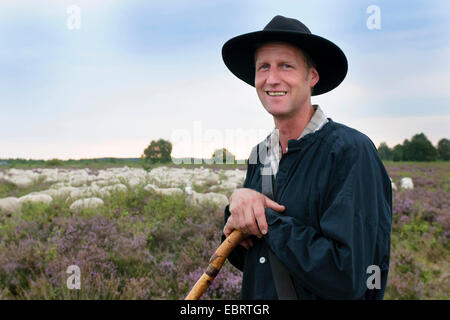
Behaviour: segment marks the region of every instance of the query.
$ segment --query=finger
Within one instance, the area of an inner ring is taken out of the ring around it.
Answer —
[[[236,228],[245,234],[248,235],[250,234],[250,231],[248,227],[248,222],[249,208],[247,207],[243,207],[245,208],[241,208],[241,210],[239,216],[236,217],[238,218],[236,221]]]
[[[279,204],[269,198],[265,196],[265,207],[271,208],[272,209],[278,212],[283,212],[285,210],[285,206]]]
[[[224,233],[227,237],[234,229],[238,228],[236,226],[236,220],[234,216],[232,215],[230,215],[224,227]]]
[[[245,239],[241,241],[240,244],[242,246],[246,249],[249,249],[249,244],[247,240],[248,239]]]
[[[260,231],[262,235],[263,235],[267,234],[268,230],[268,226],[265,214],[264,206],[258,205],[260,206],[256,206],[254,209],[255,216],[259,231]]]
[[[223,232],[226,237],[228,237],[231,233],[233,229],[228,222],[230,220],[228,220],[224,227]]]
[[[232,214],[233,218],[234,225],[235,229],[239,230],[244,233],[246,233],[244,229],[243,228],[245,224],[244,220],[243,222],[243,217],[244,215],[241,208],[236,208]]]
[[[253,241],[249,238],[245,238],[245,239],[241,241],[240,246],[241,244],[244,248],[248,249],[253,246]]]
[[[249,207],[246,214],[246,227],[248,230],[248,234],[253,235],[260,237],[262,236],[259,230],[256,220],[255,214],[253,210],[253,207]]]

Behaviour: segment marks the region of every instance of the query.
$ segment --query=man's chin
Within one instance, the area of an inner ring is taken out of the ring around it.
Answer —
[[[286,110],[279,108],[273,108],[267,109],[266,107],[266,111],[270,114],[275,117],[285,117],[289,116],[289,112]]]

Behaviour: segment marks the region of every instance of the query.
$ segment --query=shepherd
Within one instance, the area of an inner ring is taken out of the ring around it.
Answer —
[[[222,242],[236,229],[241,234],[240,243],[227,255],[231,264],[243,272],[241,299],[383,299],[389,270],[392,211],[392,193],[390,179],[372,141],[362,133],[327,117],[323,108],[311,103],[311,97],[329,92],[338,86],[345,78],[348,67],[346,56],[336,44],[311,32],[300,20],[277,15],[262,30],[234,37],[223,45],[222,56],[225,64],[236,77],[254,87],[263,107],[274,119],[274,129],[261,143],[254,147],[250,155],[244,185],[233,192],[225,209]],[[379,271],[378,275],[370,275],[367,270]],[[376,286],[369,281],[377,279]]]

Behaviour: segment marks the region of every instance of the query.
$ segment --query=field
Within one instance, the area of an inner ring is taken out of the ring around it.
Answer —
[[[234,189],[242,184],[245,174],[244,166],[216,166],[157,167],[147,172],[141,168],[120,167],[50,168],[27,167],[16,169],[0,168],[0,209],[2,198],[14,199],[0,210],[0,299],[182,299],[206,268],[210,257],[220,242],[224,204]],[[450,163],[405,163],[391,162],[384,164],[397,188],[393,193],[393,221],[390,271],[385,299],[450,299],[450,209]],[[226,263],[211,287],[202,299],[239,299],[241,273]],[[68,289],[67,281],[71,275],[66,270],[71,265],[80,266],[80,290]],[[73,205],[76,201],[84,198],[98,198],[102,202],[95,207]],[[400,190],[401,177],[412,177],[414,190]]]

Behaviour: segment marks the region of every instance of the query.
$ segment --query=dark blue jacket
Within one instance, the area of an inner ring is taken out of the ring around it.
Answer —
[[[236,247],[227,259],[243,273],[241,299],[278,299],[272,276],[267,249],[268,245],[290,273],[299,299],[383,299],[389,268],[392,210],[392,195],[391,182],[375,147],[369,138],[356,130],[330,120],[319,130],[300,139],[288,141],[288,152],[282,156],[274,185],[274,200],[287,208],[282,214],[266,208],[266,218],[269,226],[268,233],[261,239],[253,237],[254,246],[248,250],[240,246]],[[261,163],[258,158],[258,163],[248,165],[246,178],[243,187],[261,192]],[[368,278],[374,275],[371,265],[379,267],[381,288],[369,289],[367,282],[377,283]],[[224,216],[224,225],[230,214],[227,205]]]

